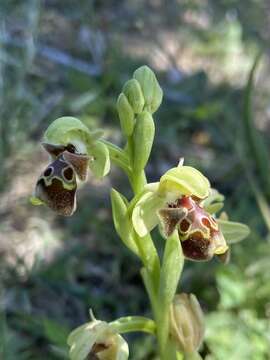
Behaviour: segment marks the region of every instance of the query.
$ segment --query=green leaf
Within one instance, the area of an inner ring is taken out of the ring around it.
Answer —
[[[182,249],[180,239],[176,230],[166,241],[165,251],[164,253],[162,265],[160,278],[159,297],[161,301],[164,306],[169,306],[173,300],[175,294],[182,270],[184,262],[184,257],[182,253]]]
[[[194,168],[189,166],[179,166],[169,170],[161,177],[160,181],[159,192],[162,194],[170,192],[179,192],[179,195],[193,195],[201,199],[205,198],[208,196],[210,189],[210,184],[208,180],[201,172]]]
[[[150,113],[145,111],[139,115],[138,115],[133,135],[134,142],[133,157],[133,164],[134,172],[137,173],[141,172],[145,167],[149,159],[153,143],[155,132],[155,127],[153,119]]]
[[[158,295],[160,306],[158,317],[159,331],[159,337],[161,344],[161,352],[165,351],[168,338],[169,330],[169,308],[172,302],[175,295],[182,270],[184,262],[184,258],[179,237],[177,231],[176,231],[167,239],[163,259],[160,276],[159,295]]]
[[[127,199],[125,199],[123,195],[118,192],[114,189],[111,190],[111,195],[112,211],[114,224],[116,231],[125,245],[132,251],[139,256],[138,249],[135,241],[133,237],[133,227],[131,221],[128,216],[127,209]]]
[[[69,329],[66,327],[57,323],[54,321],[49,319],[45,319],[43,325],[44,323],[44,328],[45,334],[49,341],[57,345],[66,347],[66,341],[69,334]]]
[[[142,89],[143,94],[145,101],[145,107],[149,112],[154,113],[159,107],[162,101],[163,93],[154,73],[148,66],[143,66],[139,68],[134,72],[133,76],[139,83]]]
[[[228,244],[231,244],[239,242],[245,238],[250,234],[250,230],[248,226],[244,224],[240,223],[217,219],[218,224],[220,229],[224,236]]]

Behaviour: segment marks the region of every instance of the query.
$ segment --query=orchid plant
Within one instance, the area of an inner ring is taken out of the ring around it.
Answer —
[[[184,160],[180,159],[178,164],[164,173],[158,182],[148,184],[145,172],[154,140],[155,126],[153,115],[158,109],[162,101],[163,93],[154,73],[148,66],[142,66],[134,72],[132,79],[126,82],[116,104],[123,136],[126,144],[121,148],[103,139],[101,130],[90,131],[81,121],[73,117],[63,117],[54,121],[45,132],[43,146],[50,156],[50,163],[38,179],[32,201],[36,205],[45,204],[60,215],[69,216],[73,214],[76,208],[76,194],[78,182],[86,182],[88,171],[98,178],[102,178],[108,175],[111,163],[119,167],[127,176],[134,194],[133,199],[128,199],[116,189],[111,190],[112,213],[115,229],[123,243],[142,261],[141,274],[152,309],[152,319],[141,316],[128,316],[109,322],[96,320],[92,312],[90,321],[71,332],[67,340],[70,350],[70,359],[75,360],[93,359],[102,360],[127,360],[129,355],[128,345],[121,334],[140,331],[156,336],[160,360],[200,359],[199,350],[203,341],[204,329],[203,313],[195,294],[176,294],[185,261],[210,261],[215,255],[224,263],[229,261],[229,245],[245,238],[249,233],[249,228],[243,224],[229,221],[226,214],[217,215],[223,207],[224,197],[216,190],[212,188],[207,178],[199,171],[193,167],[184,165]],[[164,250],[161,256],[158,252],[150,232],[157,226],[164,240]]]

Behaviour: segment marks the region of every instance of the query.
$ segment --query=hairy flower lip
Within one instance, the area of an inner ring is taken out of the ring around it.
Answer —
[[[222,255],[229,249],[215,219],[203,209],[197,199],[189,196],[183,196],[174,202],[169,204],[167,208],[159,209],[159,215],[163,229],[164,234],[166,238],[176,229],[178,230],[178,234],[182,244],[182,249],[184,254],[187,259],[197,261],[208,261],[215,255]]]

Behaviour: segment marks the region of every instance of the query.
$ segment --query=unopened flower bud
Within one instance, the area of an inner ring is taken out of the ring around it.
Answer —
[[[147,163],[150,155],[153,143],[155,131],[155,127],[153,119],[151,114],[147,111],[143,111],[142,113],[138,115],[136,123],[134,130],[134,136],[133,134],[134,142],[134,151],[133,166],[135,172],[139,172],[143,170]]]
[[[204,324],[203,313],[201,309],[200,305],[195,295],[182,293],[183,294],[176,295],[170,309],[170,334],[172,339],[177,347],[181,352],[190,353],[194,352],[198,350],[203,340],[204,332]]]
[[[128,81],[127,81],[123,88],[123,92],[127,98],[129,103],[131,106],[135,114],[137,114],[141,113],[144,107],[145,102],[141,87],[139,83],[136,79],[132,79]]]
[[[152,113],[154,113],[159,107],[162,101],[163,93],[154,73],[148,66],[142,66],[134,72],[133,76],[139,83],[141,87],[145,101],[145,106],[148,111]]]
[[[117,103],[117,108],[120,120],[122,130],[127,137],[132,135],[134,127],[135,122],[134,117],[134,113],[132,108],[128,101],[127,96],[126,98],[125,94],[121,93],[118,98]]]

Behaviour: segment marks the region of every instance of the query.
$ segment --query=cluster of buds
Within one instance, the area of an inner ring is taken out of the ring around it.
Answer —
[[[119,96],[117,102],[117,109],[123,134],[128,138],[133,137],[133,146],[131,158],[132,162],[131,166],[136,174],[143,170],[146,165],[149,158],[153,143],[155,132],[155,127],[152,115],[159,107],[162,101],[163,93],[161,88],[152,70],[146,66],[142,66],[133,73],[133,78],[127,81],[124,86],[122,91]]]

